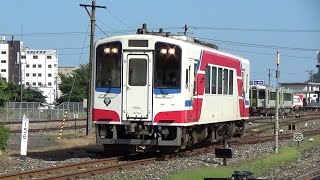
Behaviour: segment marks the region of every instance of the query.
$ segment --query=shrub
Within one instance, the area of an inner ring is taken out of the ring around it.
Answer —
[[[7,150],[9,142],[10,131],[9,127],[6,126],[2,124],[0,124],[0,154],[1,154]]]

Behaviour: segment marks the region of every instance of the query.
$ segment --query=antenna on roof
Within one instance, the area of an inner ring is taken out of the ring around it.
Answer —
[[[184,35],[186,36],[187,35],[188,27],[186,24],[184,27]]]

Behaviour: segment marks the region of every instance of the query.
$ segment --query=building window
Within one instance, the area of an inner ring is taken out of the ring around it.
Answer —
[[[28,64],[27,63],[26,68],[29,68],[31,66]]]
[[[38,77],[41,77],[41,73],[38,73]]]
[[[54,67],[57,68],[57,64],[54,64]]]
[[[52,56],[50,55],[46,57],[48,58],[46,59],[52,59]]]
[[[38,68],[41,68],[43,66],[40,64],[38,64]]]
[[[6,72],[6,69],[1,69],[1,72]]]
[[[36,68],[36,64],[33,64],[33,68]]]
[[[26,82],[26,85],[30,85],[30,83],[28,82]]]
[[[50,82],[48,82],[48,86],[52,86],[52,83]]]
[[[6,63],[6,60],[1,60],[1,63]]]
[[[26,73],[26,77],[29,77],[29,73]]]
[[[36,84],[36,82],[33,82],[34,87]]]
[[[40,82],[38,82],[38,86],[41,86],[43,84]]]
[[[6,54],[6,51],[1,51],[1,54]]]
[[[50,73],[48,73],[48,77],[52,77],[52,74]]]
[[[25,55],[21,55],[21,59],[26,59],[26,56]]]
[[[38,59],[38,56],[37,55],[33,55],[33,59]]]
[[[52,65],[50,64],[49,63],[48,68],[52,68]]]
[[[33,77],[36,77],[36,73],[33,73]]]

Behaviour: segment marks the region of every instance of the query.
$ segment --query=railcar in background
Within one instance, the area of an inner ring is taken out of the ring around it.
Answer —
[[[276,87],[261,85],[251,85],[250,88],[250,115],[274,115],[275,113],[276,99]],[[279,93],[279,115],[284,115],[289,113],[292,112],[293,108],[293,94],[294,94],[293,90],[285,88],[280,88]]]
[[[161,30],[157,33],[147,31],[146,25],[135,34],[104,38],[97,41],[95,45],[96,55],[93,65],[94,88],[93,97],[93,119],[96,129],[96,140],[97,144],[103,145],[105,150],[148,151],[175,151],[205,141],[216,141],[234,136],[243,135],[245,122],[249,117],[249,81],[250,65],[248,60],[218,50],[217,46],[201,42],[186,36],[173,36]]]

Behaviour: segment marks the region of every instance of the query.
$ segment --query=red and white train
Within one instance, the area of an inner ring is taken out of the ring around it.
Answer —
[[[105,150],[146,151],[175,151],[205,141],[215,141],[234,136],[239,136],[243,134],[245,121],[249,116],[249,81],[250,65],[248,60],[218,50],[216,46],[204,43],[186,36],[173,36],[160,30],[159,33],[147,32],[146,26],[138,30],[137,34],[104,38],[95,43],[96,55],[93,65],[94,88],[93,97],[93,118],[96,128],[96,143],[103,145]]]

